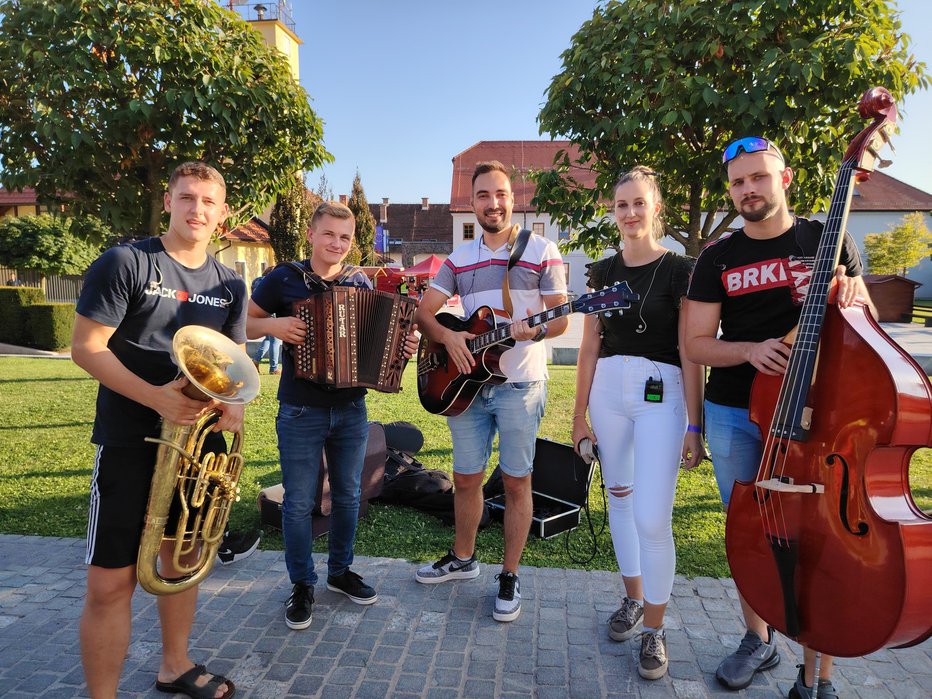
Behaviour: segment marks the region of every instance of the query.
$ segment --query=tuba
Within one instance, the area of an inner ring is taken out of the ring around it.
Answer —
[[[235,432],[227,454],[202,453],[203,445],[221,411],[209,410],[193,425],[180,425],[164,420],[159,437],[145,440],[159,444],[137,561],[137,579],[146,591],[157,595],[178,593],[198,584],[210,571],[225,532],[233,502],[239,500],[238,484],[244,463],[240,450],[242,431]],[[246,404],[259,393],[259,376],[250,358],[234,341],[215,331],[201,326],[184,326],[175,333],[172,343],[175,362],[191,383],[182,390],[188,397],[206,402],[213,399],[230,404]],[[168,579],[162,576],[157,567],[163,542],[173,541],[172,564],[181,577]],[[173,532],[165,532],[173,500],[180,513]]]

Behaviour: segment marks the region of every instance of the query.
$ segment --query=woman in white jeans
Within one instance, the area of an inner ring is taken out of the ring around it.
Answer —
[[[655,173],[639,165],[620,177],[614,191],[614,214],[624,247],[621,253],[589,265],[589,287],[599,290],[624,281],[641,299],[622,311],[586,316],[577,367],[576,398],[573,421],[573,439],[578,451],[580,441],[587,438],[598,445],[603,477],[609,492],[609,525],[626,593],[620,609],[609,620],[609,637],[623,642],[642,630],[639,675],[654,680],[666,674],[668,663],[663,621],[675,574],[675,554],[672,530],[672,513],[678,468],[692,469],[705,455],[701,437],[703,368],[688,361],[679,350],[689,277],[694,260],[665,249],[659,242],[664,234],[661,212],[663,204]]]

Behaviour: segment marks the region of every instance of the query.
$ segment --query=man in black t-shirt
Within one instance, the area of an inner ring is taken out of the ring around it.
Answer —
[[[690,302],[685,340],[688,359],[711,367],[705,395],[705,422],[715,473],[722,500],[727,507],[734,480],[753,481],[761,460],[761,434],[747,416],[751,384],[757,371],[776,376],[785,372],[790,349],[781,340],[799,322],[823,224],[790,215],[785,196],[794,176],[776,145],[765,139],[754,137],[737,140],[726,148],[724,155],[732,201],[744,220],[744,227],[706,246],[697,260],[688,293]],[[749,686],[756,672],[778,664],[774,633],[738,593],[748,630],[737,651],[723,660],[715,674],[720,682],[733,690]],[[846,233],[836,273],[839,308],[849,307],[858,296],[868,300],[858,249]],[[813,695],[815,653],[805,648],[805,666],[789,696],[805,699]],[[834,697],[831,657],[823,656],[818,698]]]
[[[315,584],[319,581],[312,555],[312,518],[318,486],[322,453],[326,449],[331,498],[327,587],[364,606],[376,602],[378,593],[351,569],[361,490],[361,478],[369,433],[364,388],[335,388],[296,377],[292,352],[283,352],[283,371],[278,391],[279,407],[276,424],[284,493],[282,520],[286,565],[293,588],[285,609],[285,624],[292,630],[304,630],[311,624]],[[368,278],[358,269],[343,265],[354,241],[355,221],[350,208],[336,202],[324,202],[314,211],[308,232],[308,241],[312,248],[311,258],[300,264],[289,263],[277,266],[254,291],[248,307],[247,331],[250,336],[272,335],[291,345],[305,342],[307,323],[293,315],[292,304],[336,285],[372,288]],[[408,358],[417,351],[417,337],[411,332],[404,347]],[[385,338],[365,338],[374,342],[384,343]]]
[[[177,330],[188,325],[202,325],[221,332],[245,348],[245,284],[234,271],[218,263],[206,250],[218,225],[227,217],[225,182],[218,171],[202,163],[185,163],[172,172],[163,206],[171,216],[166,234],[107,250],[88,270],[78,304],[72,343],[72,360],[100,382],[92,440],[97,446],[92,482],[87,545],[87,592],[80,624],[82,661],[90,697],[115,698],[131,632],[132,597],[136,584],[136,561],[158,446],[144,441],[144,437],[158,437],[162,419],[190,426],[206,411],[216,408],[222,411],[215,430],[241,430],[244,406],[192,400],[182,393],[188,379],[176,379],[177,369],[172,358],[172,338]],[[197,598],[197,586],[158,599],[163,645],[156,686],[163,691],[227,699],[236,691],[231,681],[194,664],[187,653]],[[163,548],[161,574],[179,578]],[[224,449],[221,434],[210,435],[213,451]]]

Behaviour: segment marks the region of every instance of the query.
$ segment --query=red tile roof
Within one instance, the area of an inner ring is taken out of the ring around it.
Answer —
[[[867,182],[856,185],[855,194],[852,198],[851,211],[932,211],[932,194],[926,192],[896,179],[879,171],[874,171]]]
[[[266,244],[269,242],[268,227],[263,221],[254,216],[251,220],[219,235],[220,239],[224,240]]]
[[[568,141],[481,141],[453,157],[453,174],[450,205],[451,212],[473,212],[470,202],[472,191],[472,175],[477,163],[492,160],[498,160],[515,173],[512,184],[515,199],[514,212],[532,212],[536,210],[529,204],[535,192],[535,185],[527,179],[530,170],[552,169],[554,157],[559,150],[563,149],[567,151],[572,162],[579,154],[577,147]],[[573,165],[570,170],[572,177],[586,186],[592,186],[595,181],[595,173]]]
[[[36,205],[36,197],[35,190],[31,188],[26,188],[21,191],[16,190],[12,191],[0,188],[0,206],[31,205]]]

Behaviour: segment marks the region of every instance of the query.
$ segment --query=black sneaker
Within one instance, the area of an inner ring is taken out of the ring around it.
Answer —
[[[261,537],[261,533],[257,530],[250,530],[242,532],[235,532],[227,531],[217,553],[219,559],[222,565],[226,565],[243,559],[251,555],[258,547]]]
[[[377,594],[373,588],[365,583],[360,575],[348,569],[342,575],[338,576],[328,575],[327,582],[327,588],[332,591],[340,593],[345,595],[354,602],[361,605],[367,605],[372,604],[377,601]]]
[[[310,626],[312,619],[312,608],[314,600],[313,586],[302,583],[296,583],[293,587],[292,593],[287,602],[285,618],[286,624],[290,629],[297,630],[301,630]]]

